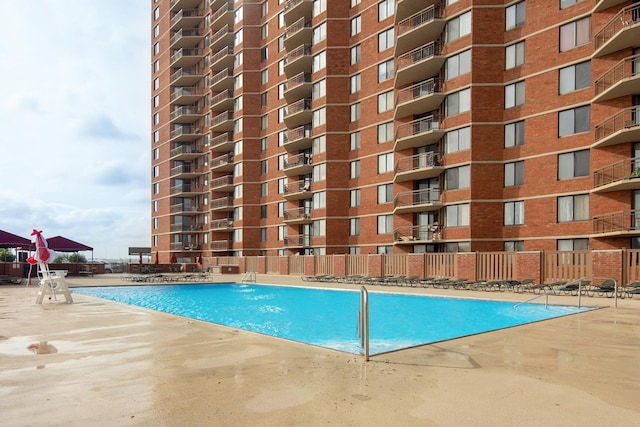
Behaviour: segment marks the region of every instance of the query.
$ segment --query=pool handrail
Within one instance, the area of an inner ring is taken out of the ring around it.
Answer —
[[[363,286],[361,286],[360,295],[360,306],[358,322],[358,332],[360,339],[362,348],[364,353],[365,361],[369,361],[369,314],[368,297],[368,293],[367,289]]]

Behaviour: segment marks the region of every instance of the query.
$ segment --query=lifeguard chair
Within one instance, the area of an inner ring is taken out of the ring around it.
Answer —
[[[36,303],[41,304],[46,295],[52,297],[57,301],[57,295],[63,295],[67,303],[73,303],[73,300],[65,278],[66,271],[62,270],[49,270],[47,264],[38,262],[39,289],[37,293]]]

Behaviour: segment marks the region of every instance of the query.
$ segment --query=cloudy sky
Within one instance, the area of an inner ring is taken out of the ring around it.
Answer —
[[[149,0],[1,0],[3,21],[0,27],[0,115],[3,129],[0,133],[0,229],[28,238],[33,228],[42,229],[45,237],[61,235],[93,247],[95,258],[128,258],[128,246],[150,246],[149,61]]]

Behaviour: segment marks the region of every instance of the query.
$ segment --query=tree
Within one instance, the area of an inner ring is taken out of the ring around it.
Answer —
[[[11,262],[15,261],[16,258],[14,254],[9,250],[4,248],[0,248],[0,262]]]
[[[71,263],[86,263],[87,261],[85,256],[77,253],[73,253],[68,256],[68,262]]]

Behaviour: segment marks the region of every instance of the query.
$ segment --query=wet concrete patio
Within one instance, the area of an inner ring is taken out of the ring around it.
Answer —
[[[414,425],[435,426],[485,426],[508,425],[533,426],[640,426],[640,298],[620,300],[616,309],[609,298],[588,298],[582,303],[604,307],[586,313],[376,356],[366,363],[362,357],[75,294],[73,304],[50,302],[35,304],[35,287],[1,286],[0,291],[0,421],[3,426],[51,425],[266,426],[301,425],[382,426]],[[531,294],[460,292],[451,290],[370,288],[377,290],[495,298],[521,301]],[[69,280],[72,285],[123,284],[117,275]],[[299,277],[258,276],[259,283],[304,284]],[[551,303],[575,304],[575,297],[552,297]],[[220,281],[239,279],[225,276]]]

